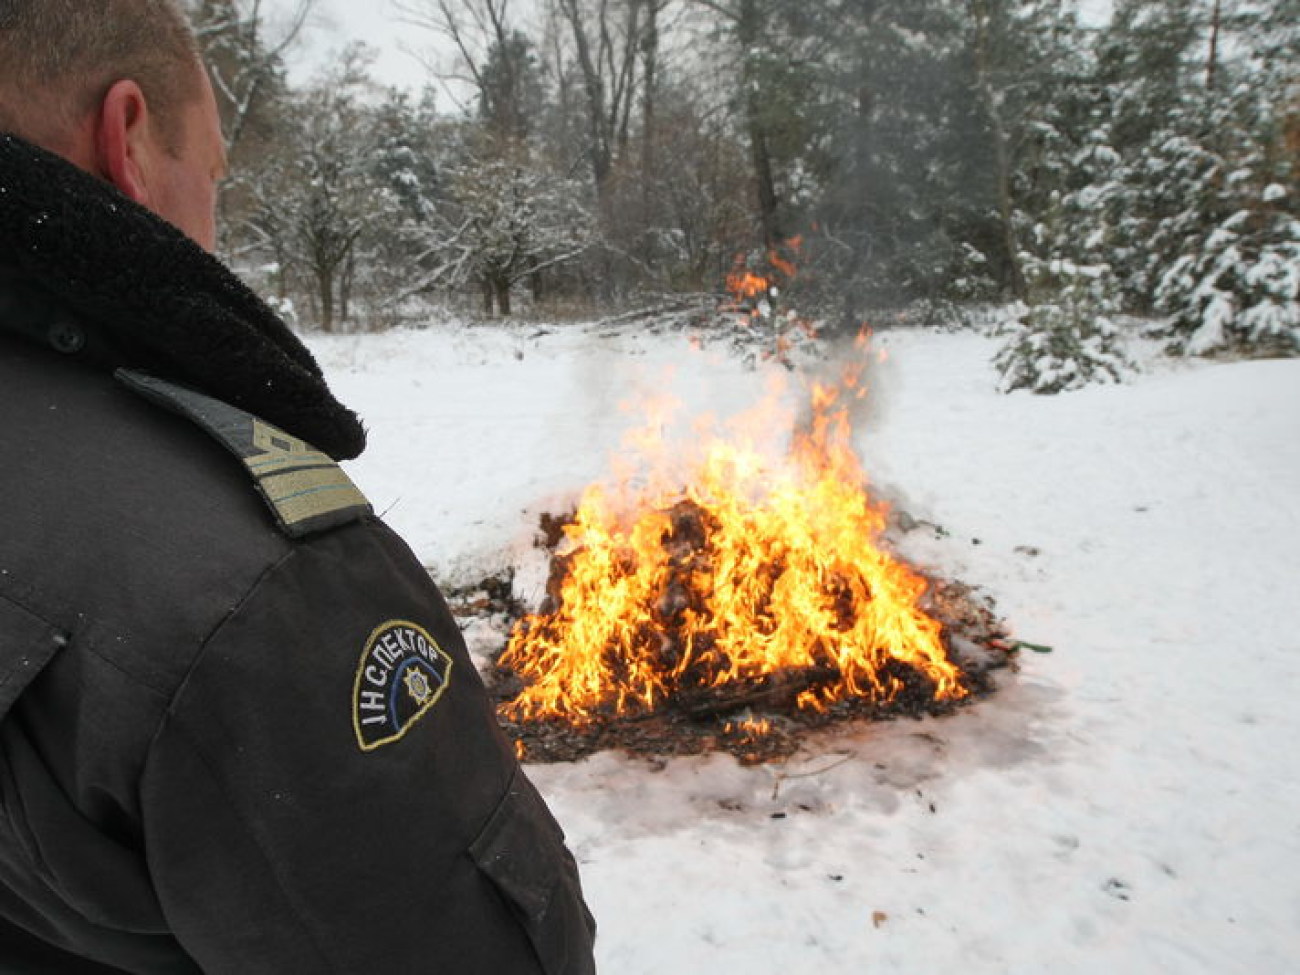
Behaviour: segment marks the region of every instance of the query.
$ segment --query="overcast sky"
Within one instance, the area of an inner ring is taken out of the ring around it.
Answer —
[[[400,22],[390,0],[316,0],[316,6],[303,41],[288,62],[293,82],[302,82],[326,65],[337,52],[353,41],[361,41],[376,49],[379,55],[373,66],[373,73],[379,83],[415,89],[422,87],[428,79],[428,71],[411,52],[430,51],[438,46],[438,39],[431,33]],[[296,0],[268,0],[270,9],[284,11],[294,8]]]

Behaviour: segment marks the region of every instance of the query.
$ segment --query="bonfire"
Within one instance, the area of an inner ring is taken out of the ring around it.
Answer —
[[[968,699],[978,684],[954,657],[944,624],[926,607],[944,603],[924,576],[892,554],[884,542],[889,509],[869,495],[866,476],[853,446],[852,405],[865,394],[871,339],[864,330],[837,381],[807,382],[802,417],[791,410],[790,377],[753,410],[719,430],[716,424],[697,422],[688,446],[667,438],[672,422],[663,403],[629,439],[609,481],[588,487],[572,515],[553,527],[550,581],[544,606],[518,622],[498,663],[505,691],[500,715],[528,753],[554,751],[555,742],[629,745],[644,739],[706,739],[753,757],[788,750],[779,731],[792,721],[816,724],[819,718],[944,711]],[[995,632],[991,614],[977,614],[985,637]]]

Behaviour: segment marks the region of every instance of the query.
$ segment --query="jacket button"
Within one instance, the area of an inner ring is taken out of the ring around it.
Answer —
[[[53,324],[47,333],[50,344],[56,351],[67,354],[74,354],[80,352],[86,344],[86,336],[83,330],[75,324],[65,321],[60,321]]]

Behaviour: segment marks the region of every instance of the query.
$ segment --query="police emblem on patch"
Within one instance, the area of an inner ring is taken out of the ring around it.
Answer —
[[[389,621],[376,628],[367,641],[358,666],[353,695],[353,720],[358,744],[363,751],[371,751],[400,739],[435,706],[449,684],[453,661],[426,630],[416,624],[405,621]]]

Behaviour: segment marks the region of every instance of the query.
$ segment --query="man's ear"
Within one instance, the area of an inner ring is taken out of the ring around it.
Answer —
[[[150,206],[149,177],[156,148],[147,101],[140,86],[133,80],[120,80],[111,86],[101,102],[97,118],[96,139],[97,166],[101,175],[128,197],[144,206]]]

